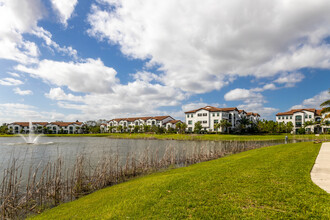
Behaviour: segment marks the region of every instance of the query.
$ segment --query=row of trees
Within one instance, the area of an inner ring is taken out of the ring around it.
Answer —
[[[186,127],[187,129],[187,124],[179,122],[180,123],[177,123],[175,128],[169,127],[166,129],[165,127],[152,125],[138,125],[132,126],[134,125],[124,126],[120,125],[118,126],[111,126],[109,127],[109,131],[110,133],[117,132],[124,133],[122,132],[137,133],[146,133],[151,132],[159,134],[166,133],[185,133]]]

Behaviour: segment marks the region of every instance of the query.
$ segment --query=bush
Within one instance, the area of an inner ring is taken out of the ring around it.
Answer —
[[[297,134],[305,134],[305,129],[304,128],[300,128],[299,130],[298,128]]]

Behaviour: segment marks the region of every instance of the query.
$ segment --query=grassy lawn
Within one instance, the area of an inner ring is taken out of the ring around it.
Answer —
[[[70,203],[63,204],[36,217],[36,219],[164,219],[180,219],[184,218],[203,219],[239,219],[243,218],[258,219],[276,219],[281,218],[308,219],[312,218],[321,219],[330,219],[330,195],[313,184],[310,178],[310,171],[320,148],[320,144],[306,143],[297,143],[267,147],[249,151],[211,161],[193,165],[188,167],[170,170],[135,179],[131,181],[101,190]]]
[[[315,136],[314,134],[306,135],[293,135],[289,134],[269,135],[244,135],[222,134],[203,134],[199,135],[195,134],[155,134],[133,133],[132,134],[126,133],[104,133],[102,134],[62,134],[46,135],[49,136],[85,136],[104,137],[124,139],[152,139],[175,140],[194,140],[217,141],[226,140],[249,141],[260,141],[265,140],[263,141],[274,140],[284,140],[285,136],[288,136],[289,139],[313,139],[326,140],[330,140],[330,134],[322,134],[319,136]]]

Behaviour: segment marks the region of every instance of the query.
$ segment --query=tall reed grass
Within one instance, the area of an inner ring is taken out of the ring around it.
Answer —
[[[90,157],[85,155],[77,155],[73,163],[65,163],[63,157],[59,156],[56,160],[29,166],[27,175],[22,175],[27,168],[23,161],[12,158],[3,172],[3,177],[0,186],[1,193],[0,198],[1,205],[0,208],[2,219],[19,219],[31,215],[36,214],[65,202],[71,201],[105,187],[124,182],[135,177],[166,169],[170,167],[180,167],[219,158],[223,156],[261,147],[270,144],[261,142],[242,142],[230,141],[223,144],[221,148],[203,145],[199,147],[193,146],[187,146],[179,149],[168,145],[162,154],[156,149],[147,146],[142,153],[129,152],[124,158],[117,152],[113,153],[109,152],[104,154],[96,163],[92,163]]]

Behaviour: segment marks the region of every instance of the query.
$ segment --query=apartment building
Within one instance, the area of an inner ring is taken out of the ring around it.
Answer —
[[[166,123],[165,125],[166,129],[172,128],[175,129],[177,124],[180,123],[184,123],[180,120],[172,120],[167,122]]]
[[[128,131],[133,129],[136,126],[140,126],[147,125],[161,127],[166,127],[167,123],[176,120],[170,116],[151,116],[149,117],[144,117],[124,118],[116,118],[109,121],[108,120],[107,127],[107,131],[110,131],[110,128],[112,128],[112,132],[116,132],[116,127],[121,126]]]
[[[55,134],[62,133],[72,134],[77,133],[81,133],[81,128],[83,124],[82,122],[32,122],[32,127],[31,127],[34,133],[39,133],[37,134],[46,133],[51,133]],[[14,122],[10,124],[8,124],[8,130],[10,133],[17,134],[27,134],[31,132],[30,129],[30,122]]]
[[[255,123],[259,119],[260,115],[257,113],[253,113],[248,117],[248,113],[243,110],[239,110],[235,107],[227,108],[219,108],[210,106],[206,106],[201,108],[185,112],[185,120],[188,127],[188,131],[193,131],[195,126],[195,122],[200,122],[202,126],[205,131],[214,131],[214,125],[218,123],[222,120],[226,120],[231,123],[231,127],[227,129],[231,130],[239,125],[239,121],[242,117],[246,117],[250,119],[251,118]],[[219,132],[226,132],[226,128],[220,128]]]
[[[324,119],[326,115],[325,113],[321,113],[322,110],[320,110],[312,108],[307,108],[309,109],[293,109],[289,111],[285,112],[281,112],[276,114],[276,121],[280,123],[280,122],[289,123],[287,122],[292,122],[294,127],[292,132],[296,134],[298,130],[303,127],[307,132],[316,133],[327,133],[330,129],[330,125],[325,123],[320,123],[323,121],[325,122],[330,121],[329,119],[325,121],[321,119]],[[307,121],[315,122],[314,123],[313,125],[304,126]]]

